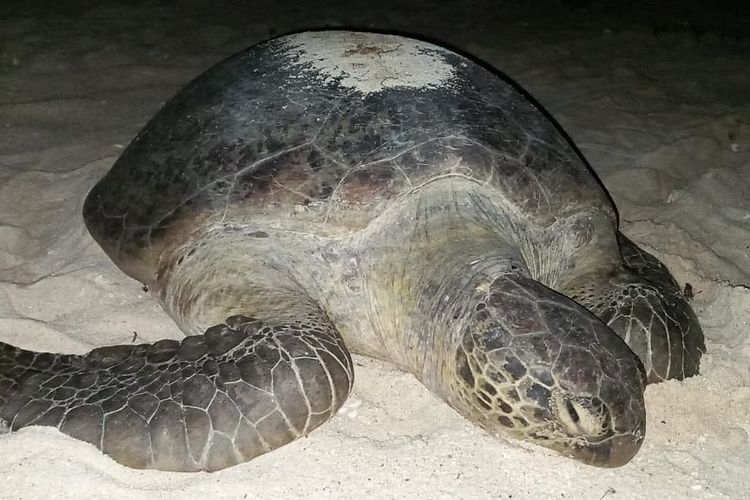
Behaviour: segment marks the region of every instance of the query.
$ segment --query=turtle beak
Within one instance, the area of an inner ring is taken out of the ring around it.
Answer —
[[[639,450],[645,435],[645,411],[642,398],[635,397],[641,394],[637,391],[630,397],[607,397],[610,407],[598,397],[584,398],[568,392],[559,391],[554,393],[551,399],[551,406],[557,418],[557,430],[565,436],[558,440],[556,449],[563,454],[590,465],[601,467],[619,467],[631,460]]]
[[[641,446],[645,432],[645,422],[642,422],[633,434],[623,434],[607,438],[597,443],[590,443],[580,446],[574,446],[565,453],[571,457],[589,465],[607,468],[613,468],[622,466],[629,462],[637,453]]]

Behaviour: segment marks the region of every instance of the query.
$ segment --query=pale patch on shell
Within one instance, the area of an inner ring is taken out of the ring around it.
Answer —
[[[310,66],[324,78],[326,82],[338,81],[340,85],[367,94],[376,93],[385,89],[397,87],[420,88],[430,87],[434,88],[447,86],[454,75],[454,67],[446,62],[444,58],[448,51],[420,41],[397,36],[375,33],[357,33],[341,31],[315,32],[290,36],[282,42],[298,62]]]

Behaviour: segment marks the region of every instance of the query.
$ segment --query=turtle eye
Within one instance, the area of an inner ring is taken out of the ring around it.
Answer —
[[[577,424],[580,420],[580,417],[573,404],[571,400],[567,400],[566,403],[566,408],[570,421]]]
[[[553,400],[559,422],[570,434],[590,437],[599,436],[607,433],[611,427],[611,417],[606,407],[599,398],[592,398],[558,393],[553,396]]]

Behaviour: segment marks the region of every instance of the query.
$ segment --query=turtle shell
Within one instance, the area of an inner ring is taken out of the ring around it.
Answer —
[[[456,175],[491,188],[518,212],[544,225],[565,214],[595,207],[615,216],[610,199],[576,149],[550,117],[512,82],[488,67],[440,46],[396,35],[339,31],[318,31],[289,35],[262,43],[225,60],[196,78],[165,104],[122,154],[108,174],[92,190],[85,203],[84,216],[90,231],[114,261],[127,272],[144,282],[165,242],[213,219],[254,221],[283,226],[302,224],[309,230],[323,233],[360,230],[390,205],[435,179]]]

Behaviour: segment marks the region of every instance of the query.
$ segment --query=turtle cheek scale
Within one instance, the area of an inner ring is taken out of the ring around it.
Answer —
[[[616,467],[626,464],[639,450],[645,433],[644,379],[642,364],[618,336],[592,315],[572,302],[551,302],[555,292],[526,277],[509,275],[495,280],[489,292],[474,309],[463,330],[460,343],[455,352],[456,388],[446,399],[456,410],[494,435],[522,439],[557,451],[587,464],[605,467]]]

